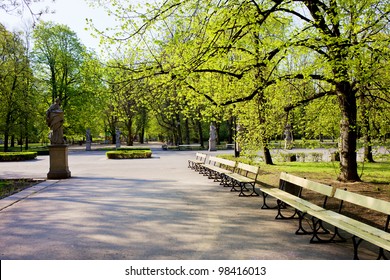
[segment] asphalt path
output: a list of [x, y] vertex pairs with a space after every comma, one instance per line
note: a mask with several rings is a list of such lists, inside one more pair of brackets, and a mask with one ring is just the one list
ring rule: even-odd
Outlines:
[[[274, 220], [276, 210], [260, 210], [262, 197], [242, 197], [188, 168], [187, 160], [195, 157], [195, 151], [164, 151], [155, 147], [152, 159], [126, 160], [107, 160], [104, 151], [73, 150], [69, 152], [69, 168], [73, 177], [63, 180], [48, 180], [10, 197], [0, 200], [0, 260], [34, 259], [39, 260], [204, 260], [208, 259], [231, 260], [335, 260], [352, 259], [352, 243], [309, 244], [310, 236], [294, 235], [298, 221]], [[45, 178], [49, 169], [49, 156], [39, 156], [37, 160], [22, 162], [0, 162], [0, 178]]]

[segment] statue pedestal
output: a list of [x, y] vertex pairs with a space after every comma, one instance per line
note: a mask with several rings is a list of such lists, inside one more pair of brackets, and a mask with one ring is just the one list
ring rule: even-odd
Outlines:
[[216, 141], [214, 140], [209, 140], [209, 147], [208, 151], [217, 151], [216, 145]]
[[71, 176], [71, 172], [69, 171], [68, 160], [68, 146], [59, 144], [57, 145], [50, 145], [49, 147], [50, 159], [50, 169], [48, 175], [47, 173], [47, 178], [50, 179], [63, 179], [70, 178]]
[[91, 143], [92, 142], [88, 141], [86, 143], [86, 151], [91, 151]]

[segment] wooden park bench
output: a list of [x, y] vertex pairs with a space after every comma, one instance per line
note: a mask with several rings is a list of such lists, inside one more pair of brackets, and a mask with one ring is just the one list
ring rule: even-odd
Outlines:
[[[354, 249], [354, 259], [359, 259], [358, 252], [359, 247], [363, 240], [375, 245], [379, 248], [377, 259], [388, 259], [385, 254], [385, 250], [390, 252], [390, 234], [389, 230], [390, 216], [390, 202], [366, 196], [341, 189], [337, 189], [334, 194], [334, 198], [340, 200], [339, 208], [337, 212], [330, 210], [323, 211], [317, 214], [313, 220], [313, 236], [311, 240], [313, 242], [332, 242], [335, 236], [339, 235], [339, 229], [352, 234], [352, 238]], [[343, 213], [343, 206], [348, 203], [380, 213], [387, 217], [384, 220], [383, 227], [379, 228], [368, 224], [361, 221], [356, 218], [352, 218]], [[323, 221], [335, 227], [334, 233], [329, 240], [324, 240], [318, 233], [317, 229], [322, 222]], [[365, 215], [357, 215], [362, 218]]]
[[197, 152], [195, 156], [195, 159], [188, 159], [188, 168], [190, 168], [196, 171], [200, 171], [200, 165], [202, 165], [206, 162], [207, 154], [203, 153]]
[[[325, 211], [325, 206], [329, 197], [332, 197], [335, 191], [335, 187], [323, 184], [283, 172], [281, 172], [279, 180], [279, 188], [272, 187], [263, 185], [260, 189], [263, 197], [263, 204], [261, 208], [263, 209], [276, 208], [268, 206], [267, 199], [269, 195], [277, 199], [277, 210], [276, 219], [291, 219], [298, 218], [299, 222], [296, 234], [307, 234], [312, 233], [312, 230], [308, 231], [303, 226], [303, 220], [306, 214], [314, 215], [319, 211]], [[314, 192], [322, 203], [316, 204], [305, 199], [301, 196], [308, 191]], [[289, 208], [290, 206], [292, 209], [292, 214]], [[324, 232], [328, 232], [325, 229]]]
[[[232, 191], [239, 191], [239, 196], [259, 196], [255, 189], [256, 184], [259, 172], [259, 167], [246, 164], [239, 162], [234, 169], [232, 173], [228, 173], [224, 174], [225, 178], [224, 183], [225, 181], [225, 186], [230, 186]], [[250, 194], [245, 193], [250, 190], [247, 187], [247, 185], [251, 186], [252, 190]]]
[[226, 183], [225, 181], [226, 179], [225, 175], [228, 174], [232, 173], [235, 167], [236, 163], [235, 161], [225, 159], [213, 156], [209, 156], [209, 157], [206, 164], [201, 165], [200, 172], [201, 173], [205, 175], [210, 179], [214, 179], [214, 181], [218, 181], [223, 185], [227, 184]]
[[[263, 194], [263, 204], [262, 208], [271, 208], [266, 201], [267, 196], [272, 196], [276, 198], [278, 211], [276, 218], [292, 218], [297, 217], [299, 220], [299, 224], [296, 234], [312, 234], [310, 243], [319, 243], [339, 241], [347, 241], [340, 233], [340, 229], [353, 235], [352, 239], [354, 248], [354, 259], [358, 259], [358, 249], [363, 239], [379, 247], [378, 259], [382, 258], [386, 259], [385, 250], [390, 251], [390, 235], [389, 231], [390, 213], [390, 202], [385, 201], [369, 197], [339, 189], [282, 172], [280, 176], [280, 189], [266, 186], [260, 188]], [[379, 212], [387, 216], [383, 229], [380, 229], [347, 216], [342, 213], [344, 202], [352, 203], [358, 206]], [[313, 191], [323, 197], [321, 206], [302, 198], [303, 189]], [[327, 209], [327, 204], [330, 199], [339, 201], [338, 211]], [[302, 221], [306, 218], [310, 219], [311, 231], [304, 230]], [[294, 210], [292, 215], [287, 216], [282, 213], [286, 210], [287, 206], [291, 206]], [[334, 226], [332, 233], [326, 228], [324, 224]], [[295, 192], [288, 189], [289, 185], [297, 188]], [[332, 234], [328, 239], [324, 239], [325, 234]]]

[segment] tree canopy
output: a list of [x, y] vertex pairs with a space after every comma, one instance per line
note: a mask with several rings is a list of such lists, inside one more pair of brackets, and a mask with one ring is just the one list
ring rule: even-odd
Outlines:
[[[163, 83], [179, 84], [186, 89], [186, 97], [193, 96], [200, 103], [208, 102], [207, 108], [218, 108], [236, 104], [236, 109], [240, 107], [257, 106], [257, 114], [248, 110], [241, 111], [240, 117], [244, 119], [249, 114], [258, 116], [250, 134], [260, 136], [262, 144], [266, 144], [268, 137], [267, 128], [276, 124], [270, 120], [275, 119], [281, 124], [283, 117], [281, 110], [286, 115], [296, 108], [313, 104], [314, 100], [324, 98], [337, 106], [340, 123], [340, 181], [358, 180], [356, 154], [359, 129], [358, 116], [361, 95], [368, 91], [378, 99], [383, 92], [373, 90], [373, 85], [378, 75], [389, 55], [389, 5], [387, 1], [374, 0], [357, 2], [349, 0], [307, 1], [272, 1], [239, 0], [212, 1], [192, 0], [183, 1], [169, 0], [156, 4], [147, 4], [144, 10], [131, 6], [125, 6], [122, 1], [110, 1], [111, 14], [119, 17], [121, 29], [111, 38], [129, 43], [143, 42], [137, 46], [142, 63], [137, 72], [143, 77], [165, 76]], [[266, 114], [268, 109], [276, 113]]]

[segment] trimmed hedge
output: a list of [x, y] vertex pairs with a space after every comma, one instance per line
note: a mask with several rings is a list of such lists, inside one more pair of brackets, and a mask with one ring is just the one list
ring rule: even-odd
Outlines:
[[37, 152], [0, 152], [0, 161], [20, 161], [31, 160], [36, 159], [37, 155]]
[[110, 151], [106, 152], [106, 155], [108, 159], [136, 159], [147, 158], [151, 158], [153, 152], [149, 149], [141, 149], [143, 150], [137, 149], [125, 149], [119, 150], [119, 149], [115, 151]]

